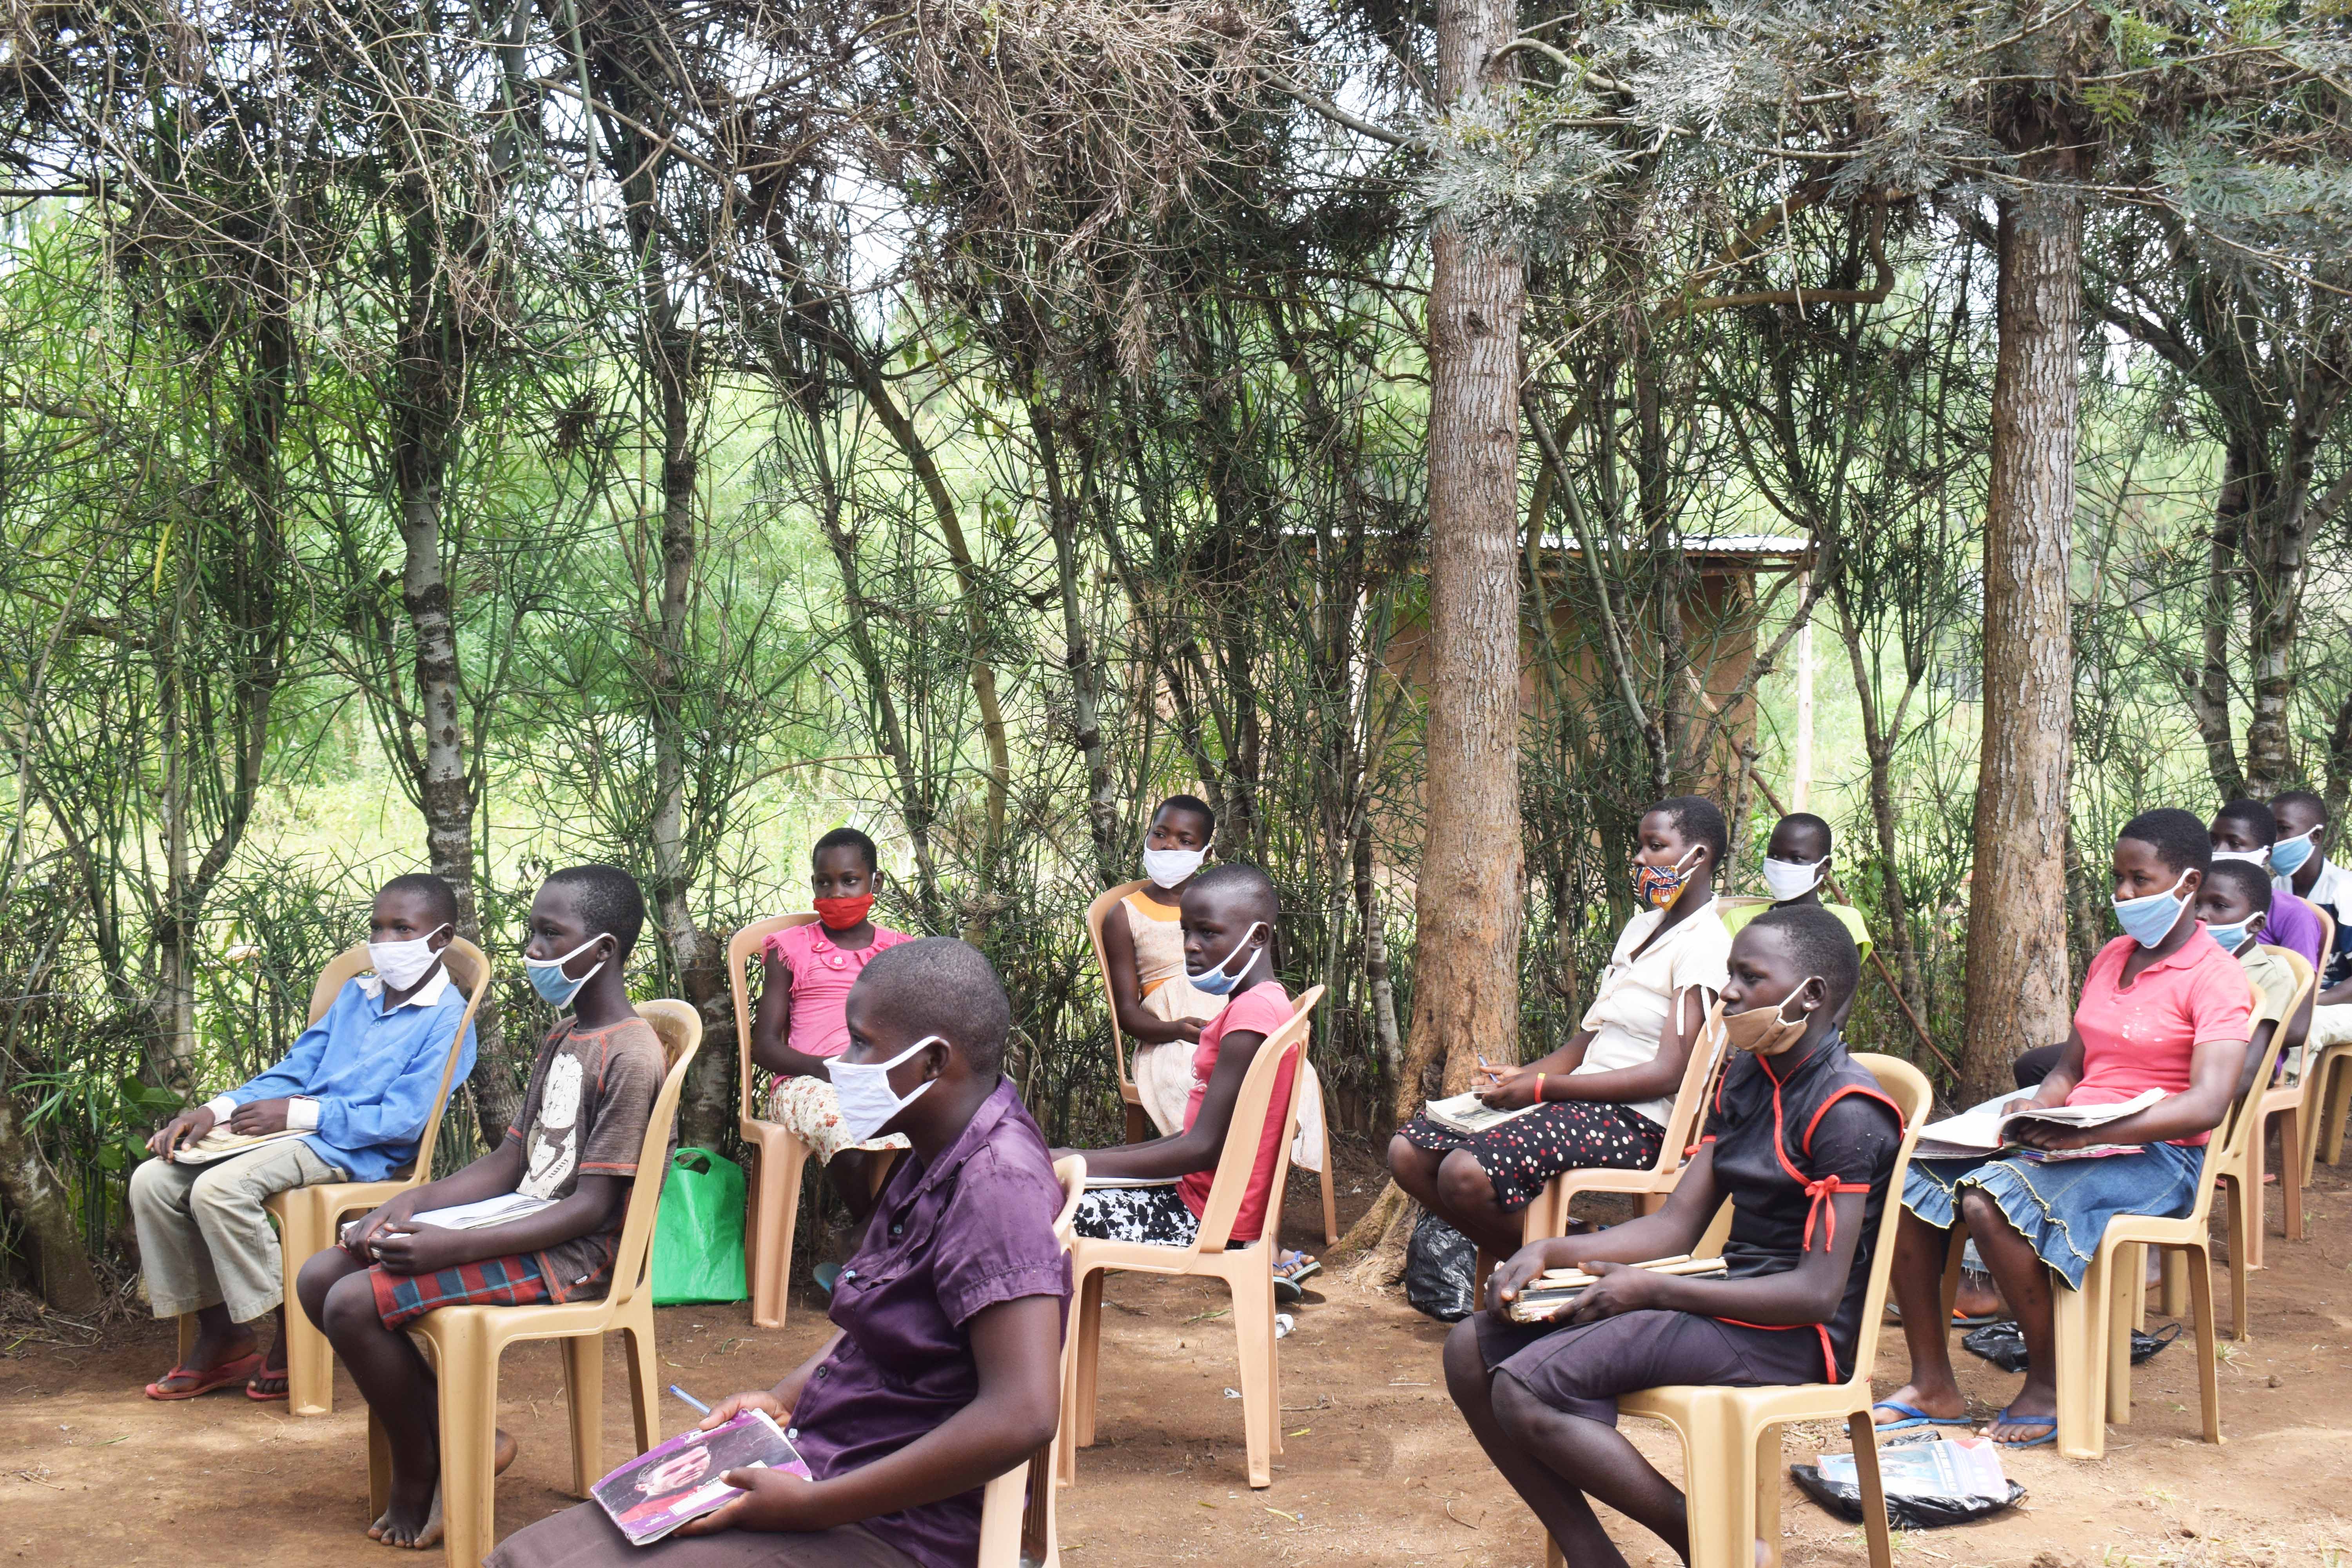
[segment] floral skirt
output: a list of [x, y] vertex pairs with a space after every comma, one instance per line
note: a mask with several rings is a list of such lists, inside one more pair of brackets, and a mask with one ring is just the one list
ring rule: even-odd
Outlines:
[[1177, 1184], [1089, 1189], [1082, 1196], [1072, 1220], [1076, 1234], [1094, 1239], [1188, 1247], [1197, 1240], [1200, 1221], [1183, 1201]]
[[905, 1150], [912, 1147], [905, 1136], [897, 1133], [861, 1143], [852, 1142], [841, 1121], [837, 1091], [829, 1080], [809, 1075], [778, 1078], [770, 1089], [763, 1110], [763, 1119], [782, 1126], [809, 1147], [821, 1164], [827, 1163], [846, 1147], [871, 1151]]

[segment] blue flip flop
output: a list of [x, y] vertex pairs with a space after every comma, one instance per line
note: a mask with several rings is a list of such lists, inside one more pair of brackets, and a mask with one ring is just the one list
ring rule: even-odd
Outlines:
[[839, 1263], [827, 1262], [817, 1266], [812, 1272], [812, 1280], [828, 1298], [833, 1294], [835, 1284], [843, 1268]]
[[1998, 1446], [2009, 1449], [2021, 1449], [2036, 1447], [2056, 1443], [2056, 1417], [2028, 1417], [2013, 1416], [2006, 1407], [1993, 1418], [1996, 1425], [2006, 1422], [2023, 1426], [2042, 1426], [2047, 1428], [2040, 1436], [2021, 1440], [2000, 1440]]
[[1940, 1418], [1933, 1416], [1907, 1404], [1890, 1400], [1878, 1402], [1872, 1406], [1874, 1411], [1881, 1409], [1892, 1410], [1904, 1418], [1895, 1423], [1877, 1425], [1876, 1431], [1883, 1434], [1927, 1426], [1968, 1426], [1974, 1424], [1969, 1417]]

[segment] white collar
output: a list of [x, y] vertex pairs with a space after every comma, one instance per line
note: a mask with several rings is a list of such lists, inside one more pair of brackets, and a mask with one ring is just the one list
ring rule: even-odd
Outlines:
[[[437, 1005], [450, 983], [450, 977], [445, 963], [437, 965], [430, 976], [408, 998], [393, 1010], [413, 1006], [429, 1007]], [[360, 976], [356, 982], [365, 996], [380, 1002], [385, 989], [383, 981], [375, 974]]]

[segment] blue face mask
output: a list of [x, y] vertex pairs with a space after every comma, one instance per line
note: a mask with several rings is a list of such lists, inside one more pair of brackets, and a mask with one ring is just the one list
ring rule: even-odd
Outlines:
[[2315, 849], [2315, 838], [2320, 829], [2320, 824], [2312, 828], [2291, 837], [2278, 839], [2272, 847], [2269, 857], [2271, 868], [2277, 875], [2292, 877], [2307, 861]]
[[561, 958], [547, 960], [533, 959], [526, 955], [524, 961], [528, 977], [537, 994], [551, 1006], [559, 1009], [568, 1005], [580, 989], [604, 966], [601, 961], [583, 976], [573, 979], [564, 973], [564, 965], [603, 939], [601, 935], [591, 939]]
[[[1193, 987], [1208, 994], [1221, 996], [1230, 994], [1253, 965], [1248, 958], [1251, 937], [1262, 928], [1264, 922], [1253, 922], [1232, 952], [1215, 967], [1198, 974], [1188, 974], [1187, 979]], [[1239, 972], [1227, 973], [1237, 960], [1243, 960]]]
[[2179, 917], [2190, 900], [2177, 892], [2187, 873], [2185, 869], [2168, 891], [2132, 899], [2112, 900], [2118, 924], [2142, 947], [2151, 949], [2160, 944], [2179, 922]]
[[2245, 942], [2256, 917], [2250, 915], [2247, 919], [2229, 924], [2207, 924], [2207, 931], [2226, 952], [2235, 953]]

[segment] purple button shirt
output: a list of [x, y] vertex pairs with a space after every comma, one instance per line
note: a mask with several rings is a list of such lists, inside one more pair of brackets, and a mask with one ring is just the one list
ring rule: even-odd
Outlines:
[[[1066, 1310], [1072, 1289], [1069, 1262], [1052, 1232], [1062, 1197], [1044, 1139], [1009, 1079], [1000, 1082], [946, 1154], [932, 1165], [905, 1155], [879, 1198], [863, 1246], [838, 1277], [828, 1315], [845, 1335], [813, 1373], [790, 1421], [793, 1440], [818, 1479], [829, 1479], [881, 1458], [929, 1433], [972, 1401], [979, 1388], [966, 1323], [987, 1306], [1031, 1296], [1055, 1296]], [[867, 1521], [877, 1534], [928, 1568], [971, 1568], [977, 1556], [982, 1491], [975, 1490]]]
[[2262, 942], [2296, 951], [2317, 968], [2325, 931], [2319, 916], [2305, 900], [2293, 894], [2274, 891], [2272, 907], [2265, 919]]

